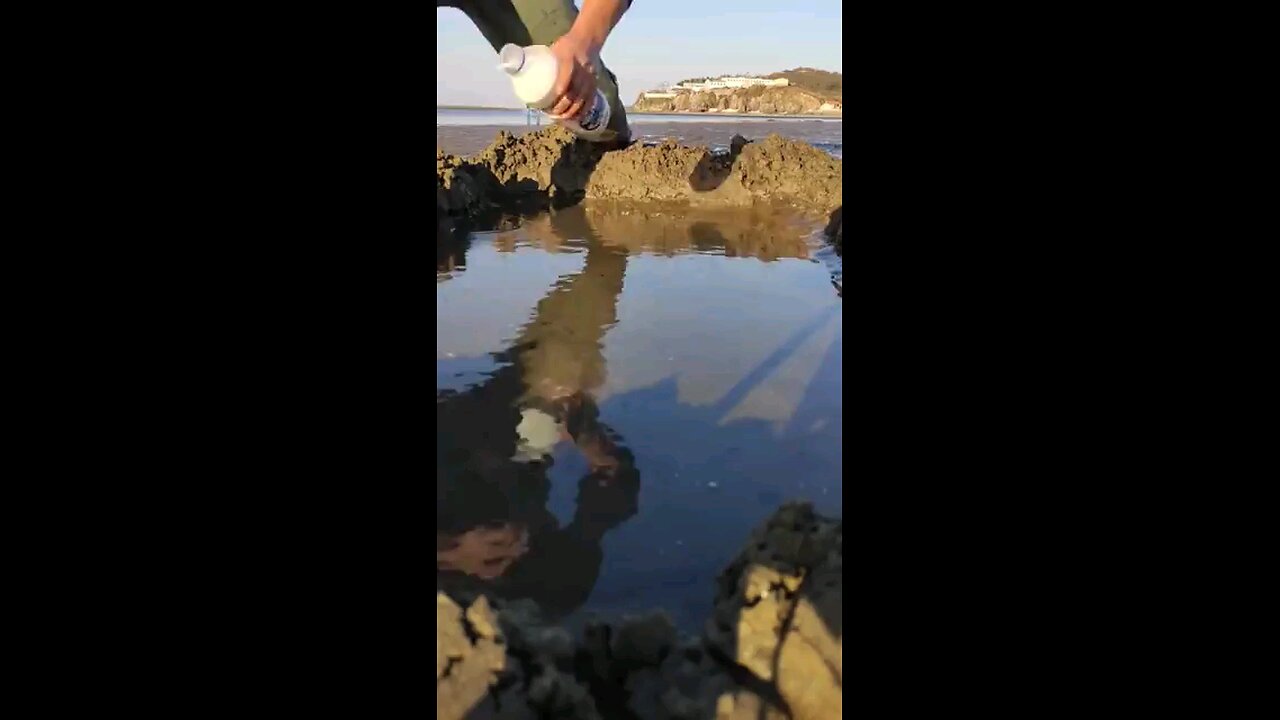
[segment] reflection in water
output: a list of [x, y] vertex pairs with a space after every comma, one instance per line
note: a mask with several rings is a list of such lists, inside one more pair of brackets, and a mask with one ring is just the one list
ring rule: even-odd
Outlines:
[[437, 228], [436, 259], [437, 284], [450, 278], [452, 273], [465, 265], [465, 257], [466, 249], [469, 244], [469, 238], [465, 228], [457, 227], [446, 226]]
[[[682, 629], [693, 630], [708, 616], [711, 582], [753, 527], [786, 498], [810, 498], [823, 513], [839, 515], [841, 498], [841, 301], [832, 288], [822, 243], [814, 241], [825, 220], [771, 208], [689, 209], [593, 202], [522, 220], [516, 230], [458, 236], [437, 253], [437, 580], [439, 588], [465, 595], [480, 590], [502, 597], [535, 599], [549, 615], [575, 622], [591, 611], [615, 615], [665, 606]], [[643, 469], [645, 499], [638, 501], [641, 473]]]
[[[533, 598], [550, 617], [560, 617], [579, 607], [589, 595], [601, 570], [603, 534], [636, 512], [639, 478], [631, 453], [619, 444], [619, 436], [598, 421], [598, 411], [590, 392], [605, 379], [602, 336], [616, 321], [616, 305], [627, 263], [626, 253], [597, 244], [588, 249], [584, 270], [559, 282], [538, 304], [535, 315], [512, 346], [499, 355], [508, 363], [478, 385], [459, 392], [437, 391], [437, 584], [453, 592], [481, 589], [503, 597]], [[547, 509], [552, 448], [562, 440], [572, 440], [587, 462], [587, 472], [579, 483], [576, 513], [564, 528]]]
[[527, 220], [516, 232], [499, 233], [499, 247], [512, 248], [517, 237], [531, 239], [547, 250], [554, 250], [568, 239], [598, 237], [606, 244], [634, 253], [642, 251], [667, 255], [691, 251], [730, 256], [753, 257], [766, 261], [782, 258], [807, 258], [811, 252], [806, 238], [812, 234], [813, 218], [793, 211], [757, 205], [738, 208], [700, 208], [692, 214], [687, 205], [638, 204], [615, 201], [593, 201], [589, 208], [579, 205]]

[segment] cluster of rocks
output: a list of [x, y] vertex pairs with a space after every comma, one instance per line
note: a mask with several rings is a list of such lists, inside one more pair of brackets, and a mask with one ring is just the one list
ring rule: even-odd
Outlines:
[[592, 623], [574, 640], [565, 629], [540, 623], [536, 607], [527, 602], [497, 603], [484, 596], [458, 601], [437, 593], [437, 717], [451, 720], [562, 718], [635, 718], [643, 720], [744, 719], [827, 720], [842, 717], [842, 522], [819, 517], [807, 503], [786, 504], [753, 533], [744, 549], [717, 579], [714, 611], [700, 637], [680, 636], [662, 611], [612, 624]]

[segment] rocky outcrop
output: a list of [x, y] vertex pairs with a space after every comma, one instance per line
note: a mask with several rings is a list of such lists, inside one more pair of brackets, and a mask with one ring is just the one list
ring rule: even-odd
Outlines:
[[586, 198], [677, 201], [723, 205], [740, 205], [779, 201], [827, 214], [840, 204], [843, 162], [805, 143], [771, 135], [755, 143], [735, 135], [729, 154], [717, 154], [704, 147], [682, 146], [670, 141], [650, 147], [636, 143], [625, 149], [608, 151], [600, 145], [580, 140], [566, 129], [556, 126], [516, 137], [502, 131], [494, 143], [477, 155], [461, 158], [437, 152], [437, 214], [452, 216], [474, 215], [497, 209], [516, 210], [539, 209], [555, 203], [568, 204]]
[[751, 677], [777, 692], [795, 718], [842, 717], [842, 522], [816, 517], [810, 505], [792, 504], [779, 509], [749, 540], [745, 549], [720, 576], [713, 617], [706, 623], [705, 642], [716, 654], [751, 672]]
[[491, 605], [485, 596], [466, 601], [466, 609], [441, 593], [437, 595], [437, 717], [448, 720], [494, 718], [640, 718], [644, 720], [691, 720], [696, 718], [825, 720], [842, 717], [842, 522], [817, 517], [808, 504], [788, 504], [753, 534], [746, 548], [720, 576], [714, 613], [702, 638], [680, 637], [662, 611], [610, 625], [593, 622], [576, 642], [563, 629], [542, 624], [530, 602]]
[[808, 206], [826, 213], [841, 204], [843, 162], [807, 144], [786, 139], [772, 133], [762, 140], [746, 145], [732, 167], [733, 177], [752, 198], [782, 199], [795, 204]]
[[763, 87], [677, 92], [674, 98], [648, 97], [642, 92], [632, 107], [636, 112], [734, 112], [741, 113], [756, 112], [766, 114], [813, 114], [842, 112], [842, 102], [838, 99], [826, 97], [811, 91], [790, 87]]
[[491, 700], [491, 690], [499, 678], [507, 676], [516, 666], [508, 655], [503, 642], [497, 632], [497, 620], [485, 598], [480, 598], [464, 611], [445, 595], [438, 593], [436, 626], [437, 658], [436, 686], [437, 690], [437, 714], [442, 717], [464, 718], [473, 709]]

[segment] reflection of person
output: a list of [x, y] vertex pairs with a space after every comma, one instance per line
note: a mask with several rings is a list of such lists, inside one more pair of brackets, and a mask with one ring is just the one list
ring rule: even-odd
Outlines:
[[[479, 385], [460, 392], [437, 393], [437, 582], [444, 590], [483, 591], [505, 597], [534, 599], [550, 617], [559, 617], [581, 606], [594, 586], [602, 560], [600, 542], [604, 534], [636, 512], [638, 477], [631, 453], [619, 445], [619, 437], [598, 421], [598, 411], [589, 393], [604, 380], [603, 335], [616, 321], [616, 304], [626, 263], [626, 254], [593, 243], [581, 272], [561, 281], [539, 303], [534, 317], [511, 348], [499, 357], [510, 362]], [[589, 471], [580, 482], [575, 515], [564, 528], [546, 508], [552, 447], [566, 438], [573, 441], [586, 459]]]
[[588, 106], [598, 87], [610, 103], [611, 117], [608, 128], [616, 135], [604, 139], [626, 142], [630, 136], [624, 106], [620, 99], [616, 78], [600, 61], [600, 52], [609, 34], [630, 4], [630, 0], [581, 0], [582, 10], [578, 11], [571, 0], [437, 0], [437, 7], [446, 6], [456, 7], [466, 13], [496, 51], [509, 42], [520, 46], [547, 45], [559, 62], [560, 71], [555, 85], [557, 98], [547, 113], [558, 119], [575, 117]]

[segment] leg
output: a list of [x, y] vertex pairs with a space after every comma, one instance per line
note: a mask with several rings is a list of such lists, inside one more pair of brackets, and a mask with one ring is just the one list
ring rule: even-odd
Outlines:
[[[577, 10], [571, 0], [454, 0], [469, 17], [496, 51], [509, 42], [520, 45], [549, 45], [568, 32], [577, 16]], [[610, 103], [611, 113], [609, 128], [617, 133], [617, 137], [624, 141], [629, 139], [630, 133], [616, 78], [601, 62], [596, 74], [598, 88]]]

